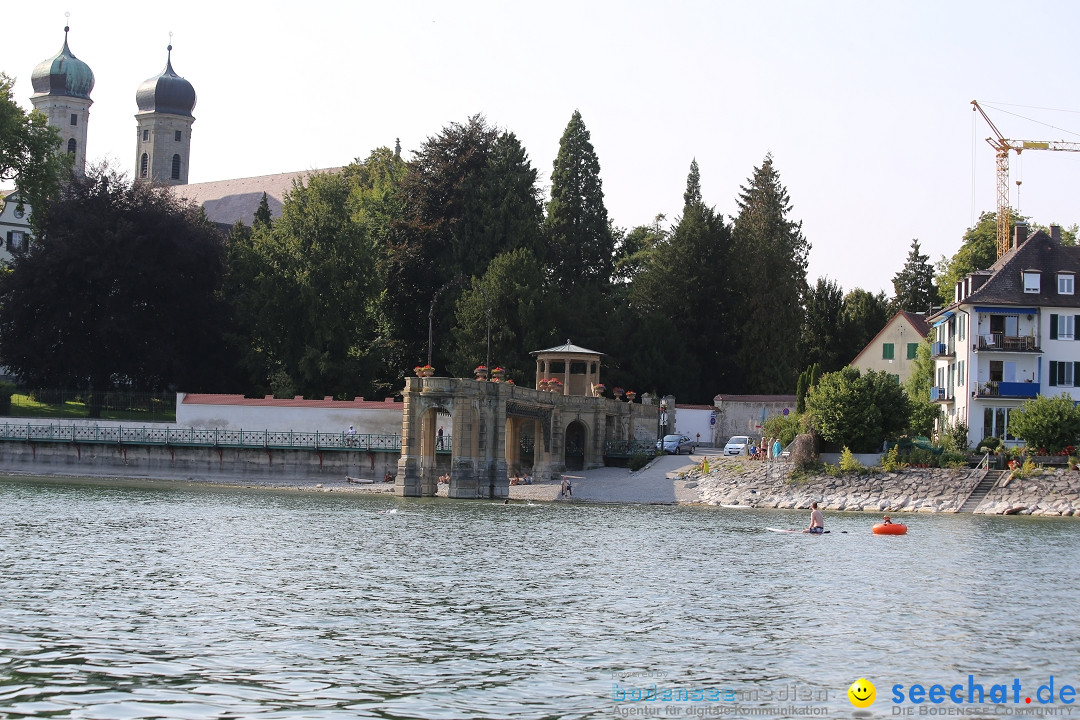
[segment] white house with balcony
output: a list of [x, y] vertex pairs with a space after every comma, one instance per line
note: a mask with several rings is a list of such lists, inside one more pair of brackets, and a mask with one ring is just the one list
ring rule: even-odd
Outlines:
[[954, 302], [931, 317], [935, 377], [930, 400], [939, 403], [947, 422], [966, 421], [970, 446], [989, 436], [999, 437], [1011, 446], [1023, 443], [1009, 432], [1009, 415], [1028, 398], [1065, 393], [1080, 402], [1080, 298], [1075, 291], [1080, 268], [1080, 247], [1062, 246], [1059, 227], [1053, 225], [1049, 235], [1039, 230], [1029, 238], [1027, 225], [1018, 223], [1011, 248], [988, 269], [970, 274], [956, 284]]

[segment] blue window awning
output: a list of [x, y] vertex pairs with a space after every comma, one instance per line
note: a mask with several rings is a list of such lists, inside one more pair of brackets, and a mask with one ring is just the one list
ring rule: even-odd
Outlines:
[[934, 323], [931, 327], [935, 328], [943, 324], [956, 314], [954, 311], [946, 311], [940, 319]]

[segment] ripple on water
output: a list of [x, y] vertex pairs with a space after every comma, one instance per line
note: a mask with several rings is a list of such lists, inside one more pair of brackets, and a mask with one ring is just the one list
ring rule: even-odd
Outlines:
[[1074, 647], [1078, 632], [1067, 609], [1077, 606], [1078, 590], [1068, 571], [1080, 558], [1074, 520], [957, 516], [913, 516], [908, 537], [873, 537], [868, 516], [830, 514], [828, 537], [764, 533], [764, 526], [803, 527], [803, 514], [676, 507], [517, 505], [208, 489], [166, 485], [49, 483], [0, 480], [0, 714], [102, 718], [321, 717], [531, 718], [609, 716], [611, 687], [624, 672], [658, 671], [658, 685], [759, 690], [794, 685], [830, 691], [829, 706], [847, 712], [843, 691], [858, 675], [910, 682], [945, 680], [972, 672], [984, 677], [1075, 676], [1076, 662], [1046, 646], [1052, 633], [1057, 647]]

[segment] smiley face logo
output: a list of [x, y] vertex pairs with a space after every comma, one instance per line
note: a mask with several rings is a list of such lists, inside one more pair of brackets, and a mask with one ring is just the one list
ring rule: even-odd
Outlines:
[[876, 689], [873, 684], [863, 678], [860, 678], [848, 688], [848, 696], [851, 703], [858, 708], [866, 708], [870, 706], [876, 698]]

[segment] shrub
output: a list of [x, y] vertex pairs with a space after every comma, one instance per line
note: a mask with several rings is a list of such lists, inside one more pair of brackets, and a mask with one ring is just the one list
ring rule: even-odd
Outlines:
[[993, 436], [989, 436], [982, 439], [978, 445], [978, 447], [980, 452], [994, 452], [1001, 446], [1002, 442], [999, 438]]
[[882, 470], [886, 472], [894, 472], [907, 467], [907, 463], [900, 460], [898, 446], [894, 444], [886, 455], [881, 464]]
[[965, 452], [968, 450], [968, 439], [969, 427], [962, 419], [958, 418], [953, 422], [947, 423], [944, 427], [941, 436], [942, 443], [946, 450], [951, 450]]
[[1016, 410], [1010, 414], [1009, 425], [1010, 431], [1033, 448], [1044, 448], [1051, 454], [1056, 454], [1069, 445], [1074, 445], [1080, 437], [1080, 410], [1069, 395], [1063, 393], [1055, 397], [1041, 396], [1026, 401]]
[[846, 445], [842, 450], [841, 456], [839, 462], [840, 469], [845, 473], [859, 473], [863, 468], [862, 464], [856, 459], [849, 448]]
[[779, 437], [783, 446], [786, 447], [791, 444], [802, 429], [802, 425], [800, 416], [793, 414], [787, 416], [779, 415], [775, 415], [768, 418], [763, 427], [764, 436], [774, 438]]
[[10, 412], [11, 404], [11, 399], [17, 389], [13, 383], [7, 382], [0, 382], [0, 414], [6, 414]]
[[645, 452], [637, 451], [632, 454], [628, 460], [628, 468], [632, 471], [637, 471], [644, 467], [652, 460], [654, 456]]

